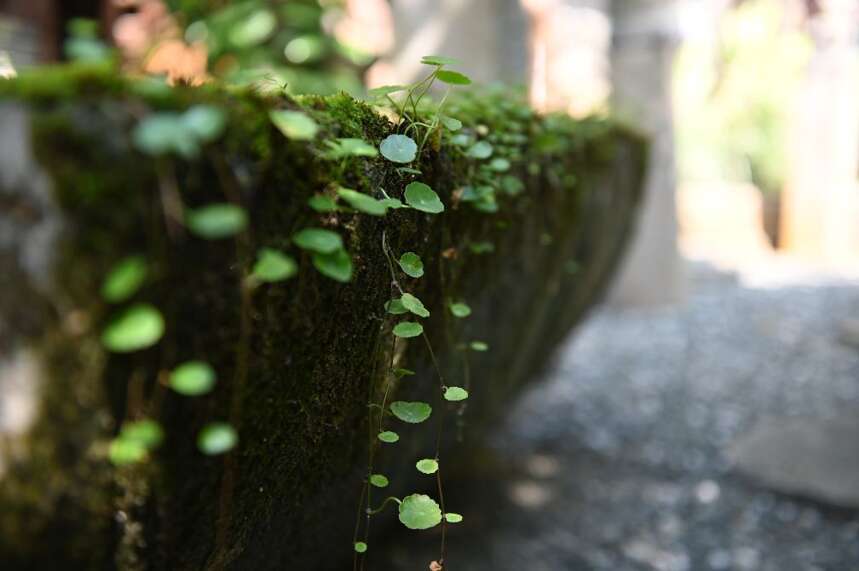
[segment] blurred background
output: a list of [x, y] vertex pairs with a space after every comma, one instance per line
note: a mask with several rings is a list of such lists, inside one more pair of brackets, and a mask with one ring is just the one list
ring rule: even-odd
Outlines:
[[[460, 569], [599, 570], [847, 570], [859, 568], [859, 303], [859, 5], [855, 0], [278, 0], [0, 0], [0, 75], [58, 60], [118, 60], [129, 73], [166, 75], [170, 81], [196, 84], [216, 80], [313, 94], [346, 91], [360, 97], [367, 88], [407, 82], [420, 74], [420, 56], [438, 53], [461, 60], [461, 69], [477, 80], [524, 86], [535, 109], [582, 116], [612, 112], [651, 137], [648, 183], [637, 232], [609, 298], [560, 353], [550, 378], [516, 407], [486, 452], [486, 470], [460, 491], [467, 523], [449, 553]], [[437, 541], [405, 535], [389, 550], [389, 569], [420, 569]]]

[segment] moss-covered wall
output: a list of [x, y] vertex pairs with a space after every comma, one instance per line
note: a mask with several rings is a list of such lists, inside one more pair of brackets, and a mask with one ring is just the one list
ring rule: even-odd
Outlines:
[[[44, 377], [40, 413], [24, 447], [29, 453], [14, 457], [0, 482], [0, 560], [17, 569], [85, 568], [164, 569], [335, 569], [351, 558], [352, 526], [366, 467], [368, 396], [378, 392], [393, 350], [400, 364], [418, 373], [399, 384], [398, 399], [422, 398], [450, 411], [449, 446], [464, 450], [504, 411], [523, 383], [536, 377], [556, 345], [602, 292], [630, 228], [642, 178], [644, 143], [636, 136], [605, 119], [539, 118], [509, 96], [493, 93], [457, 99], [449, 109], [466, 127], [508, 152], [525, 192], [500, 198], [498, 213], [480, 213], [457, 198], [480, 166], [445, 137], [434, 141], [414, 164], [448, 207], [438, 217], [403, 209], [379, 218], [356, 213], [317, 214], [307, 206], [307, 198], [341, 184], [376, 196], [380, 188], [396, 198], [415, 177], [382, 158], [323, 159], [324, 139], [360, 136], [375, 146], [394, 126], [368, 106], [344, 95], [299, 100], [215, 88], [156, 90], [96, 68], [45, 69], [0, 85], [0, 98], [23, 103], [30, 112], [35, 155], [53, 179], [53, 195], [66, 223], [57, 251], [48, 314], [25, 341], [40, 354]], [[143, 253], [154, 262], [155, 273], [135, 299], [151, 302], [165, 314], [167, 333], [156, 347], [127, 355], [108, 355], [98, 344], [99, 333], [114, 309], [99, 299], [101, 281], [112, 264], [130, 253]], [[228, 111], [227, 132], [195, 161], [153, 160], [134, 150], [128, 133], [151, 109], [179, 109], [205, 101]], [[411, 250], [423, 256], [426, 276], [404, 282], [433, 312], [426, 329], [449, 384], [468, 384], [471, 393], [465, 413], [439, 399], [426, 346], [413, 341], [393, 343], [391, 329], [396, 319], [383, 311], [393, 289], [381, 242], [382, 232], [395, 255]], [[164, 222], [164, 185], [173, 182], [189, 207], [227, 199], [240, 202], [250, 215], [249, 231], [239, 240], [203, 241]], [[311, 224], [339, 231], [356, 265], [352, 282], [343, 285], [322, 276], [289, 240], [296, 231]], [[107, 443], [123, 420], [143, 416], [158, 418], [167, 435], [151, 462], [115, 469], [106, 459]], [[394, 494], [415, 490], [414, 461], [434, 449], [435, 430], [405, 427], [399, 444], [379, 455], [380, 470], [391, 477]], [[296, 278], [243, 293], [240, 282], [258, 247], [277, 247], [294, 255], [301, 267]], [[194, 399], [172, 393], [163, 386], [165, 372], [183, 360], [207, 359], [219, 373], [214, 393]], [[301, 106], [324, 128], [314, 142], [289, 141], [267, 120], [269, 108]], [[210, 420], [230, 420], [239, 428], [240, 444], [234, 453], [209, 458], [196, 450], [195, 435]], [[474, 312], [467, 320], [454, 320], [445, 308], [450, 298], [466, 299]], [[476, 338], [490, 344], [487, 353], [463, 352], [458, 346]]]

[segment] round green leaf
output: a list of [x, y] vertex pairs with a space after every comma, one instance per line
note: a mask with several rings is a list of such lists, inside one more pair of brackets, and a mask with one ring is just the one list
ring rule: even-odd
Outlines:
[[298, 271], [298, 266], [293, 258], [275, 249], [269, 248], [261, 248], [258, 253], [256, 262], [253, 268], [252, 275], [258, 280], [264, 282], [276, 282], [285, 280], [294, 276]]
[[390, 431], [384, 431], [377, 434], [377, 438], [381, 441], [385, 443], [395, 443], [399, 440], [399, 436], [396, 432]]
[[433, 459], [420, 459], [416, 464], [417, 470], [424, 474], [428, 475], [433, 474], [438, 471], [438, 462]]
[[316, 228], [305, 228], [294, 235], [292, 240], [300, 248], [322, 254], [329, 254], [334, 252], [343, 248], [342, 238], [335, 232], [328, 230]]
[[386, 301], [385, 308], [387, 312], [394, 315], [398, 315], [408, 313], [408, 310], [403, 305], [401, 299], [394, 299], [387, 302]]
[[421, 60], [421, 64], [441, 66], [448, 65], [456, 65], [460, 63], [460, 61], [456, 59], [448, 57], [436, 55], [431, 55], [427, 56], [423, 56]]
[[337, 210], [336, 202], [331, 198], [327, 196], [318, 194], [311, 197], [308, 201], [308, 205], [314, 210], [318, 212], [333, 212]]
[[394, 327], [393, 332], [395, 336], [403, 338], [410, 338], [420, 336], [423, 332], [423, 328], [420, 323], [410, 322], [401, 322]]
[[387, 159], [393, 162], [400, 163], [410, 163], [415, 159], [417, 152], [417, 145], [414, 140], [407, 136], [396, 134], [392, 134], [385, 138], [381, 143], [379, 149], [382, 155]]
[[403, 271], [405, 273], [411, 277], [415, 278], [419, 278], [424, 275], [424, 267], [421, 258], [416, 254], [412, 252], [403, 253], [398, 261], [399, 265]]
[[439, 506], [433, 499], [426, 495], [422, 494], [412, 494], [404, 498], [399, 506], [399, 519], [407, 528], [415, 530], [420, 530], [432, 528], [440, 523], [442, 518], [442, 514]]
[[404, 293], [400, 300], [403, 307], [410, 312], [420, 317], [424, 317], [425, 318], [430, 316], [430, 312], [424, 306], [420, 299], [413, 295], [408, 293]]
[[182, 116], [182, 122], [186, 129], [193, 133], [196, 138], [203, 142], [208, 142], [217, 139], [222, 133], [226, 125], [226, 117], [223, 111], [216, 107], [209, 105], [196, 105], [185, 112]]
[[469, 157], [477, 159], [487, 159], [493, 154], [493, 148], [491, 144], [485, 141], [478, 141], [468, 149], [466, 153]]
[[470, 344], [470, 348], [475, 351], [484, 352], [488, 350], [489, 346], [485, 342], [479, 341], [472, 341]]
[[350, 156], [375, 157], [379, 154], [376, 148], [362, 139], [356, 138], [340, 138], [333, 141], [325, 141], [330, 149], [326, 154], [327, 158], [338, 159]]
[[455, 85], [468, 85], [472, 83], [471, 79], [462, 73], [450, 70], [440, 70], [435, 74], [438, 80], [444, 83]]
[[440, 119], [441, 123], [449, 130], [453, 132], [457, 131], [462, 128], [462, 122], [457, 119], [451, 117], [443, 116]]
[[455, 387], [449, 387], [445, 390], [444, 395], [445, 400], [455, 402], [466, 400], [468, 397], [468, 392], [463, 388], [453, 386]]
[[116, 438], [111, 442], [108, 452], [108, 456], [112, 464], [119, 466], [131, 464], [139, 462], [145, 459], [147, 455], [147, 449], [142, 443], [121, 438]]
[[375, 98], [383, 97], [387, 95], [408, 89], [408, 87], [403, 85], [386, 85], [368, 90], [368, 96]]
[[190, 230], [199, 237], [206, 239], [220, 239], [232, 236], [244, 230], [247, 224], [247, 216], [243, 208], [227, 203], [215, 203], [190, 211], [186, 216], [186, 223]]
[[132, 134], [132, 138], [136, 148], [145, 153], [156, 156], [163, 155], [174, 152], [186, 158], [193, 158], [199, 153], [199, 144], [193, 132], [183, 125], [181, 115], [174, 113], [151, 113], [137, 124]]
[[450, 304], [449, 308], [451, 312], [455, 317], [459, 318], [463, 318], [468, 317], [471, 313], [471, 309], [466, 303], [462, 302], [456, 302]]
[[376, 216], [384, 216], [387, 211], [387, 206], [381, 201], [362, 193], [346, 188], [339, 188], [338, 195], [344, 199], [354, 209], [364, 213]]
[[342, 283], [346, 283], [351, 280], [353, 272], [353, 266], [351, 258], [345, 250], [340, 249], [328, 254], [317, 253], [312, 257], [313, 264], [316, 269], [325, 276]]
[[372, 474], [369, 479], [370, 484], [376, 487], [380, 488], [384, 488], [389, 485], [389, 481], [387, 477], [383, 475], [379, 474]]
[[303, 112], [284, 110], [274, 110], [269, 112], [270, 121], [287, 137], [296, 140], [312, 140], [315, 136], [320, 128], [314, 120]]
[[171, 373], [169, 379], [169, 386], [179, 393], [188, 396], [196, 396], [205, 394], [211, 391], [215, 384], [216, 378], [216, 374], [214, 370], [208, 363], [201, 361], [188, 361], [175, 368]]
[[164, 331], [164, 321], [159, 311], [154, 307], [148, 304], [136, 304], [127, 309], [111, 322], [104, 331], [101, 337], [101, 341], [106, 348], [115, 352], [132, 352], [152, 346], [159, 341]]
[[139, 443], [147, 449], [151, 449], [161, 443], [164, 435], [163, 430], [157, 421], [150, 419], [143, 419], [141, 420], [129, 422], [124, 424], [120, 432], [119, 438], [126, 441], [131, 441]]
[[490, 162], [489, 167], [493, 170], [497, 172], [504, 172], [510, 169], [510, 162], [506, 159], [498, 157], [500, 158], [495, 158]]
[[423, 422], [430, 417], [432, 410], [431, 406], [424, 402], [417, 401], [417, 402], [396, 401], [390, 404], [390, 411], [399, 419], [404, 422], [415, 424]]
[[452, 512], [448, 512], [444, 515], [446, 522], [454, 524], [459, 523], [463, 521], [463, 516], [460, 514]]
[[229, 40], [235, 46], [241, 48], [248, 48], [259, 44], [265, 41], [274, 31], [277, 25], [277, 18], [270, 10], [260, 9], [251, 14], [250, 16], [236, 20], [229, 32]]
[[368, 545], [364, 542], [355, 542], [354, 545], [354, 550], [358, 553], [364, 553], [368, 550]]
[[437, 194], [426, 184], [419, 182], [412, 182], [405, 188], [405, 200], [408, 205], [418, 210], [429, 213], [436, 214], [444, 211], [444, 206]]
[[101, 294], [106, 301], [114, 303], [126, 300], [138, 290], [145, 280], [147, 273], [147, 265], [145, 259], [141, 256], [130, 256], [122, 260], [111, 269], [102, 285]]
[[234, 448], [238, 441], [238, 436], [235, 430], [231, 425], [221, 422], [214, 422], [205, 426], [200, 432], [197, 440], [198, 448], [204, 453], [208, 455], [216, 455], [224, 453]]

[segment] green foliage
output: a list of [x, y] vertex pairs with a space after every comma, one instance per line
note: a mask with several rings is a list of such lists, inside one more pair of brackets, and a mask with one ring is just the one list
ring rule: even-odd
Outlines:
[[403, 338], [410, 338], [420, 336], [423, 332], [423, 328], [420, 323], [412, 322], [401, 322], [394, 327], [393, 332], [395, 336]]
[[390, 409], [394, 416], [404, 422], [415, 424], [423, 422], [430, 417], [432, 410], [431, 406], [427, 403], [418, 401], [414, 402], [400, 401], [396, 401], [391, 404]]
[[196, 105], [183, 113], [167, 112], [151, 113], [139, 122], [132, 133], [133, 141], [138, 150], [154, 156], [167, 155], [173, 153], [187, 159], [192, 159], [197, 157], [203, 144], [216, 140], [224, 131], [226, 124], [226, 118], [223, 111], [215, 107], [207, 105]]
[[472, 83], [470, 78], [463, 74], [462, 73], [450, 70], [440, 70], [435, 74], [438, 80], [444, 83], [455, 85], [468, 85]]
[[488, 350], [489, 346], [485, 342], [479, 341], [472, 341], [469, 346], [474, 351], [480, 352], [484, 352]]
[[410, 312], [405, 307], [400, 298], [390, 300], [385, 304], [385, 308], [387, 312], [393, 315], [397, 315], [404, 314]]
[[463, 318], [468, 317], [471, 313], [471, 309], [466, 303], [462, 302], [451, 302], [449, 307], [451, 314], [458, 318]]
[[356, 138], [340, 138], [333, 140], [326, 140], [325, 143], [330, 149], [324, 154], [327, 158], [335, 160], [352, 156], [363, 157], [375, 157], [379, 154], [377, 149], [362, 139]]
[[395, 443], [399, 440], [399, 436], [396, 432], [390, 431], [384, 431], [377, 434], [377, 439], [385, 443]]
[[321, 254], [331, 254], [343, 248], [343, 243], [341, 237], [335, 232], [328, 230], [316, 228], [305, 228], [294, 235], [292, 239], [294, 244], [300, 248]]
[[211, 240], [229, 238], [243, 231], [246, 227], [248, 222], [246, 213], [241, 207], [227, 203], [215, 203], [192, 210], [186, 213], [186, 225], [194, 234], [202, 238]]
[[198, 435], [197, 444], [200, 451], [207, 455], [219, 455], [227, 452], [234, 448], [238, 442], [238, 435], [235, 430], [230, 424], [222, 422], [213, 422], [208, 424], [202, 429]]
[[430, 312], [424, 306], [420, 299], [413, 295], [405, 292], [400, 299], [401, 306], [406, 310], [420, 317], [426, 318], [430, 316]]
[[107, 302], [116, 303], [127, 300], [137, 292], [146, 279], [148, 269], [146, 261], [142, 256], [129, 256], [117, 263], [110, 271], [102, 284], [101, 295]]
[[460, 514], [452, 512], [447, 512], [444, 516], [446, 521], [452, 524], [461, 523], [463, 520], [463, 516]]
[[372, 474], [369, 479], [369, 483], [374, 486], [380, 488], [384, 488], [388, 486], [389, 482], [388, 478], [383, 475], [379, 474]]
[[255, 279], [261, 282], [276, 282], [286, 280], [296, 275], [298, 271], [298, 266], [294, 259], [278, 250], [270, 248], [263, 248], [258, 251], [257, 259], [251, 274]]
[[490, 143], [483, 141], [478, 141], [471, 146], [466, 153], [470, 158], [472, 158], [480, 160], [487, 159], [493, 155], [493, 148]]
[[398, 263], [401, 269], [409, 276], [413, 278], [421, 278], [424, 274], [424, 267], [420, 256], [412, 252], [403, 253], [398, 261]]
[[431, 528], [439, 524], [442, 519], [442, 513], [438, 503], [427, 495], [421, 494], [413, 494], [403, 498], [399, 506], [399, 519], [407, 528], [415, 530], [422, 530]]
[[428, 56], [424, 56], [421, 60], [422, 65], [423, 64], [435, 66], [456, 65], [461, 63], [458, 59], [443, 56], [433, 55]]
[[385, 138], [381, 143], [379, 149], [382, 155], [387, 159], [393, 162], [400, 163], [411, 163], [416, 157], [418, 148], [414, 140], [407, 136], [396, 134], [392, 134]]
[[367, 543], [358, 541], [360, 542], [354, 542], [354, 550], [358, 553], [364, 553], [367, 551], [368, 547]]
[[215, 385], [216, 379], [216, 374], [213, 368], [207, 363], [203, 361], [188, 361], [175, 368], [171, 373], [169, 379], [169, 384], [172, 389], [181, 394], [188, 396], [197, 396], [209, 393]]
[[346, 188], [339, 188], [338, 195], [346, 201], [354, 209], [367, 214], [375, 216], [384, 216], [387, 212], [388, 207], [385, 202], [381, 201], [362, 193]]
[[165, 325], [160, 312], [152, 305], [141, 303], [128, 308], [110, 322], [102, 334], [101, 339], [103, 345], [111, 351], [121, 353], [137, 351], [152, 346], [160, 340], [163, 334]]
[[310, 117], [303, 112], [284, 110], [274, 110], [269, 112], [269, 117], [271, 121], [279, 131], [289, 139], [298, 140], [310, 140], [314, 138], [319, 130], [318, 124]]
[[132, 464], [145, 460], [149, 452], [160, 444], [163, 439], [163, 431], [158, 423], [149, 419], [145, 419], [124, 424], [118, 436], [112, 440], [108, 452], [108, 456], [111, 462], [117, 466]]
[[313, 265], [318, 271], [327, 277], [339, 282], [344, 283], [351, 281], [353, 273], [353, 266], [351, 258], [347, 252], [343, 249], [338, 249], [331, 253], [318, 253], [313, 256]]
[[468, 392], [463, 388], [453, 386], [455, 387], [449, 387], [445, 390], [444, 395], [445, 400], [453, 402], [457, 402], [465, 400], [468, 398]]
[[308, 201], [308, 205], [317, 212], [323, 213], [334, 212], [338, 210], [335, 200], [327, 196], [318, 194], [311, 197]]
[[406, 187], [404, 196], [406, 203], [414, 209], [433, 214], [437, 214], [444, 211], [444, 205], [436, 193], [426, 184], [419, 182], [412, 182]]
[[437, 472], [439, 467], [437, 460], [433, 459], [420, 459], [416, 464], [417, 470], [424, 474], [428, 475], [433, 474]]

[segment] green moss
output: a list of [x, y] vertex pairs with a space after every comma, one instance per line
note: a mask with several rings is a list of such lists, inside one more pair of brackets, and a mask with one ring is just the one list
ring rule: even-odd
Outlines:
[[[147, 565], [152, 568], [332, 568], [351, 552], [351, 528], [366, 456], [367, 396], [379, 393], [394, 351], [398, 363], [419, 372], [398, 390], [406, 397], [432, 399], [435, 387], [424, 347], [392, 338], [383, 307], [392, 294], [387, 264], [381, 248], [382, 230], [394, 255], [415, 250], [424, 260], [426, 275], [408, 286], [434, 314], [426, 326], [449, 380], [463, 377], [462, 341], [478, 338], [489, 342], [494, 352], [468, 358], [492, 389], [470, 390], [469, 415], [487, 419], [540, 365], [553, 341], [569, 328], [601, 288], [618, 253], [636, 202], [643, 152], [640, 140], [606, 121], [538, 117], [521, 103], [495, 92], [452, 101], [449, 111], [511, 163], [508, 174], [520, 178], [526, 191], [513, 197], [498, 191], [499, 213], [487, 215], [460, 201], [462, 187], [475, 181], [494, 185], [501, 176], [467, 155], [446, 136], [433, 142], [416, 164], [448, 207], [443, 217], [398, 209], [381, 218], [345, 213], [319, 215], [306, 206], [310, 196], [341, 184], [373, 195], [381, 188], [397, 198], [413, 178], [382, 158], [329, 161], [322, 156], [326, 138], [360, 136], [376, 146], [395, 127], [366, 104], [345, 95], [288, 99], [216, 88], [141, 90], [109, 70], [77, 67], [40, 71], [0, 85], [0, 96], [31, 103], [36, 156], [54, 178], [56, 198], [69, 224], [56, 273], [67, 306], [82, 310], [91, 326], [84, 338], [97, 356], [78, 367], [43, 400], [45, 441], [75, 441], [76, 453], [66, 458], [49, 449], [21, 465], [21, 473], [76, 474], [99, 468], [115, 483], [59, 479], [32, 527], [18, 524], [33, 494], [23, 496], [0, 522], [24, 549], [35, 549], [68, 487], [75, 517], [89, 517], [93, 526], [73, 531], [81, 544], [101, 545], [91, 559], [75, 559], [79, 567], [98, 568], [111, 551], [122, 566]], [[113, 310], [98, 299], [100, 279], [115, 261], [131, 253], [145, 253], [156, 272], [137, 297], [159, 307], [169, 324], [158, 347], [130, 356], [105, 356], [92, 341]], [[231, 118], [225, 135], [194, 162], [147, 159], [132, 148], [128, 136], [142, 109], [181, 109], [198, 100], [222, 107]], [[173, 180], [186, 206], [238, 199], [253, 221], [247, 237], [238, 241], [202, 241], [171, 225], [160, 200]], [[158, 417], [168, 435], [149, 469], [113, 474], [105, 463], [103, 449], [111, 432], [129, 415]], [[340, 232], [355, 264], [355, 280], [344, 287], [314, 271], [309, 256], [291, 245], [290, 236], [311, 224]], [[286, 283], [260, 286], [249, 296], [242, 296], [243, 272], [260, 246], [288, 250], [300, 263], [300, 274]], [[191, 399], [167, 392], [157, 381], [164, 370], [195, 357], [213, 364], [220, 379], [212, 395]], [[202, 456], [195, 448], [196, 431], [211, 420], [232, 420], [241, 433], [239, 451], [228, 459]], [[302, 108], [323, 127], [320, 136], [310, 143], [289, 141], [267, 121], [272, 107]], [[394, 493], [414, 472], [412, 459], [428, 444], [415, 434], [399, 443], [400, 455], [385, 458]], [[74, 354], [82, 340], [56, 336], [61, 319], [38, 345], [49, 363], [53, 354]], [[453, 321], [443, 307], [449, 297], [466, 298], [474, 311], [470, 319]], [[92, 395], [89, 400], [64, 404], [65, 415], [50, 414], [71, 384]], [[478, 255], [468, 248], [474, 242], [493, 242], [496, 255]], [[105, 540], [111, 510], [123, 512], [123, 523]], [[579, 260], [584, 270], [574, 278], [560, 270], [568, 259]], [[92, 428], [86, 418], [113, 418]], [[517, 324], [506, 335], [498, 323]], [[10, 500], [0, 492], [0, 512]], [[11, 547], [0, 540], [0, 557]]]

